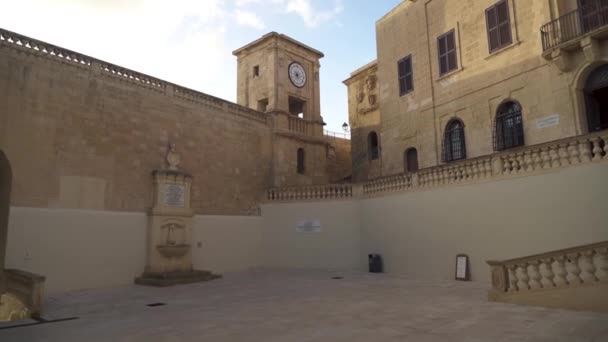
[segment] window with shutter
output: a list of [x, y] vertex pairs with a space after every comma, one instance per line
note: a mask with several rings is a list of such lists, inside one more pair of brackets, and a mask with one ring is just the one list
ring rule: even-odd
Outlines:
[[458, 68], [457, 63], [457, 57], [455, 37], [455, 31], [451, 29], [451, 31], [438, 37], [438, 51], [439, 65], [440, 75], [444, 75]]
[[488, 36], [488, 44], [490, 53], [500, 49], [509, 45], [512, 43], [512, 39], [510, 17], [508, 4], [508, 0], [501, 0], [493, 6], [487, 9], [486, 10], [486, 21]]
[[412, 61], [411, 54], [398, 62], [398, 74], [399, 88], [400, 96], [402, 96], [412, 91], [413, 91], [413, 76]]

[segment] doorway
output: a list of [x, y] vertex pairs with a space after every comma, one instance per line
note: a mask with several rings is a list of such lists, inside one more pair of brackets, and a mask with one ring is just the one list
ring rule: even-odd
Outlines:
[[589, 132], [595, 132], [608, 129], [608, 64], [599, 67], [590, 74], [586, 82], [584, 91], [585, 97], [586, 110], [588, 127]]
[[4, 281], [4, 271], [6, 247], [7, 242], [8, 224], [10, 205], [10, 196], [12, 177], [12, 173], [9, 162], [5, 154], [0, 149], [0, 296], [6, 289]]

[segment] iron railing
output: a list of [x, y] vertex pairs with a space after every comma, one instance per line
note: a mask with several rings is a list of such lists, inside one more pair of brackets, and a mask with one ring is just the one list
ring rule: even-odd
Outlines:
[[546, 24], [541, 27], [541, 36], [543, 47], [543, 51], [550, 49], [578, 38], [589, 32], [602, 27], [608, 25], [608, 3], [604, 1], [596, 1], [593, 6], [583, 7], [568, 13]]

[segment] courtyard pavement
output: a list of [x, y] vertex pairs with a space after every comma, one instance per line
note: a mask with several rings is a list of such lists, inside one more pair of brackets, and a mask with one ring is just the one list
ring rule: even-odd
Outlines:
[[[81, 291], [48, 298], [45, 304], [47, 320], [78, 316], [76, 320], [0, 330], [0, 341], [88, 341], [206, 341], [369, 341], [475, 341], [494, 342], [545, 341], [549, 342], [608, 341], [608, 314], [576, 312], [486, 302], [487, 285], [478, 283], [424, 281], [387, 275], [287, 270], [259, 270], [232, 274], [212, 282], [166, 288], [131, 286]], [[151, 307], [145, 305], [159, 302], [167, 305]], [[330, 279], [342, 275], [344, 279]]]

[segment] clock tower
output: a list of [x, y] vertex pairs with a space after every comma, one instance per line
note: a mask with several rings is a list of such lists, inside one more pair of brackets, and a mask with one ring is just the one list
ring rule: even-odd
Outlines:
[[319, 60], [324, 56], [321, 52], [282, 34], [272, 32], [233, 52], [237, 59], [237, 103], [255, 110], [267, 113], [272, 118], [273, 140], [273, 186], [327, 184], [327, 146], [323, 134], [323, 122], [320, 112]]

